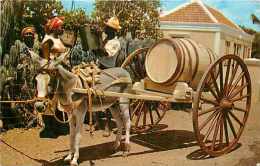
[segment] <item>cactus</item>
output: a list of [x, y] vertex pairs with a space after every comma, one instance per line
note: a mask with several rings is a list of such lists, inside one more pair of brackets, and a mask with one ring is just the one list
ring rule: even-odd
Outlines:
[[5, 54], [3, 60], [3, 66], [9, 67], [10, 63], [10, 58], [9, 54]]
[[14, 6], [14, 1], [4, 0], [1, 3], [1, 10], [0, 14], [1, 20], [1, 31], [0, 36], [3, 38], [5, 38], [6, 34], [7, 34], [8, 30], [10, 27], [11, 18], [13, 17], [14, 11], [13, 4]]

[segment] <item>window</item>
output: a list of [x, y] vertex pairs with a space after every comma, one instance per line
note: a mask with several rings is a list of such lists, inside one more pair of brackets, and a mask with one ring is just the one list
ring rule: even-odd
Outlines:
[[252, 57], [251, 56], [250, 53], [251, 55], [251, 50], [252, 49], [248, 48], [248, 57]]
[[237, 44], [237, 52], [236, 50], [237, 55], [241, 57], [241, 44]]
[[244, 46], [243, 55], [243, 59], [248, 58], [247, 52], [247, 48], [248, 47]]
[[225, 53], [226, 55], [229, 54], [230, 46], [230, 41], [226, 41], [225, 44]]
[[237, 51], [237, 45], [238, 44], [234, 43], [234, 47], [233, 54], [236, 55]]
[[233, 51], [234, 55], [241, 56], [240, 53], [241, 55], [241, 44], [238, 44], [234, 43], [234, 53]]

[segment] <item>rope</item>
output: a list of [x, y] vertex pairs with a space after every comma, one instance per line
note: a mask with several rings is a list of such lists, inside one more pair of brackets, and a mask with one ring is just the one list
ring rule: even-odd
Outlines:
[[24, 156], [25, 156], [30, 159], [39, 163], [42, 163], [37, 160], [38, 159], [33, 158], [30, 156], [21, 151], [10, 145], [6, 142], [4, 140], [0, 139], [1, 142], [10, 148]]
[[22, 101], [23, 100], [18, 101], [12, 100], [0, 101], [0, 103], [31, 103], [37, 100], [37, 98], [33, 98], [35, 99], [26, 100]]
[[89, 118], [90, 133], [91, 136], [93, 136], [93, 131], [94, 133], [93, 128], [93, 120], [92, 117], [93, 119], [92, 115], [93, 111], [92, 113], [92, 96], [93, 92], [92, 94], [92, 88], [89, 88], [88, 91], [88, 104]]
[[17, 100], [19, 101], [15, 100], [0, 100], [0, 103], [30, 103], [34, 102], [38, 100], [47, 100], [48, 102], [49, 99], [42, 97], [35, 97], [35, 98], [28, 100]]

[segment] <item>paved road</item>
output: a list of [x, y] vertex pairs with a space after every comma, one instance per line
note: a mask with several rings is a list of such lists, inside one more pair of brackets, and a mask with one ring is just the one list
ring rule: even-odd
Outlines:
[[[252, 109], [244, 132], [240, 140], [240, 146], [232, 152], [223, 156], [212, 158], [202, 158], [199, 148], [195, 141], [192, 126], [191, 114], [183, 111], [171, 111], [167, 113], [160, 127], [165, 128], [161, 131], [139, 135], [134, 135], [131, 137], [132, 145], [131, 154], [126, 158], [121, 157], [121, 152], [113, 154], [110, 149], [112, 140], [116, 139], [114, 135], [108, 138], [104, 138], [101, 131], [96, 131], [93, 138], [90, 137], [87, 131], [84, 130], [80, 152], [80, 166], [89, 166], [91, 160], [95, 166], [199, 166], [256, 166], [256, 163], [260, 163], [260, 103], [253, 105]], [[66, 155], [68, 148], [68, 136], [61, 136], [56, 139], [40, 139], [38, 136], [39, 129], [32, 129], [27, 131], [15, 129], [1, 135], [2, 139], [20, 151], [20, 152], [14, 150], [1, 142], [0, 149], [1, 154], [0, 163], [4, 166], [38, 166], [42, 165], [55, 166], [53, 165], [62, 166], [66, 165], [62, 162], [62, 158]]]

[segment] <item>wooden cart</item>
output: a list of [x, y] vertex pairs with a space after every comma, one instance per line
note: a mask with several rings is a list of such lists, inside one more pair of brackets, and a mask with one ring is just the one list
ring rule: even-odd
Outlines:
[[[105, 91], [101, 94], [106, 96], [121, 97], [123, 96], [131, 99], [130, 108], [131, 113], [132, 127], [135, 131], [142, 132], [147, 131], [160, 122], [166, 112], [170, 109], [172, 104], [181, 103], [192, 103], [193, 127], [195, 136], [202, 150], [212, 156], [218, 156], [229, 152], [234, 149], [237, 145], [246, 123], [250, 109], [251, 101], [251, 82], [249, 73], [247, 67], [241, 58], [235, 55], [227, 55], [217, 58], [207, 49], [202, 46], [198, 46], [195, 42], [189, 39], [183, 39], [177, 38], [175, 39], [163, 39], [158, 42], [151, 48], [143, 48], [137, 50], [127, 57], [122, 67], [129, 71], [134, 82], [133, 89], [135, 93], [117, 93]], [[182, 73], [179, 72], [165, 82], [161, 81], [164, 77], [155, 77], [162, 82], [160, 83], [151, 80], [153, 73], [147, 74], [147, 66], [152, 65], [146, 59], [152, 56], [156, 53], [162, 53], [175, 51], [182, 56], [183, 59], [179, 58], [176, 63], [183, 65], [178, 68]], [[182, 99], [177, 92], [175, 94], [177, 82], [185, 83], [189, 86], [188, 90], [183, 88], [184, 94]], [[73, 89], [77, 93], [87, 94], [88, 90], [84, 89]], [[206, 60], [200, 57], [208, 53]], [[158, 62], [163, 61], [163, 57], [158, 57]], [[167, 88], [174, 91], [172, 93], [167, 93]], [[192, 54], [199, 59], [192, 59]], [[154, 71], [161, 70], [160, 66]], [[165, 61], [166, 67], [169, 62]], [[177, 76], [179, 80], [172, 80], [176, 78]], [[194, 64], [191, 60], [197, 61]], [[160, 50], [161, 47], [165, 50]], [[185, 55], [187, 58], [183, 58]]]

